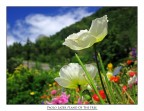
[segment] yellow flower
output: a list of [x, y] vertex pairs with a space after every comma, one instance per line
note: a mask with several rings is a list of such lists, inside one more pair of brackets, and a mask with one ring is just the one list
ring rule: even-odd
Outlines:
[[70, 35], [66, 38], [64, 43], [62, 44], [65, 45], [74, 50], [80, 50], [91, 47], [93, 44], [98, 42], [102, 41], [107, 34], [107, 25], [108, 21], [107, 19], [107, 15], [104, 16], [100, 18], [95, 18], [97, 19], [93, 20], [91, 26], [89, 30], [85, 29], [87, 30], [81, 30], [80, 32], [76, 33], [74, 33]]
[[77, 104], [79, 102], [75, 101], [74, 100], [74, 104]]
[[113, 64], [111, 63], [109, 63], [107, 67], [109, 68], [107, 69], [111, 71], [113, 68]]
[[108, 79], [110, 80], [110, 79], [113, 75], [113, 73], [109, 71], [106, 73]]
[[30, 95], [35, 95], [35, 92], [30, 92]]
[[53, 84], [49, 84], [49, 87], [53, 86], [51, 85]]

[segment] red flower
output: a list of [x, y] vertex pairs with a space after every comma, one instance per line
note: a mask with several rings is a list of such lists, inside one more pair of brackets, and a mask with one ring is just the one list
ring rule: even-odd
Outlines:
[[96, 101], [100, 101], [100, 100], [97, 94], [95, 94], [91, 97]]
[[[106, 97], [106, 96], [103, 90], [100, 90], [99, 93], [102, 99], [105, 99]], [[100, 100], [97, 94], [95, 94], [91, 97], [96, 101], [100, 101]]]
[[131, 77], [133, 77], [136, 73], [137, 72], [131, 71], [129, 73], [130, 78]]
[[120, 78], [119, 76], [112, 76], [110, 79], [110, 81], [117, 83], [119, 82]]
[[127, 89], [127, 86], [125, 84], [122, 88], [122, 92], [124, 93]]
[[130, 65], [134, 62], [131, 60], [127, 60], [127, 64]]
[[103, 90], [100, 90], [99, 93], [101, 96], [103, 100], [104, 98], [105, 100], [106, 96]]

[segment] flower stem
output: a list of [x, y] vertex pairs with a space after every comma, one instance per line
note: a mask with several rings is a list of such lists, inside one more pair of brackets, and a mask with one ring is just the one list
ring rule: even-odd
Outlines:
[[92, 78], [86, 69], [82, 62], [77, 54], [75, 54], [76, 57], [78, 61], [82, 67], [86, 75], [86, 76], [89, 81], [89, 82], [93, 88], [95, 92], [98, 96], [99, 97], [102, 104], [106, 104], [105, 103], [101, 97], [95, 85], [93, 80], [92, 79]]
[[82, 104], [83, 100], [81, 87], [80, 85], [78, 86], [79, 92], [79, 96], [80, 94], [79, 101], [78, 100], [79, 103], [77, 104]]
[[109, 81], [108, 80], [107, 75], [106, 77], [106, 72], [104, 68], [103, 61], [102, 61], [100, 53], [98, 53], [98, 59], [99, 59], [102, 70], [104, 76], [106, 81], [106, 86], [107, 84], [108, 90], [109, 92], [113, 102], [116, 103], [116, 98], [112, 90], [112, 88]]
[[136, 97], [135, 93], [136, 94], [135, 88], [136, 89], [135, 83], [132, 87], [132, 92], [135, 103], [137, 102], [136, 99], [137, 101]]
[[126, 94], [130, 100], [134, 103], [136, 102], [131, 98], [131, 97], [127, 91], [125, 91]]
[[97, 65], [99, 75], [102, 87], [105, 93], [108, 103], [111, 104], [111, 103], [108, 96], [106, 91], [104, 85], [100, 71], [100, 70], [97, 58], [98, 52], [97, 54], [96, 48], [96, 44], [94, 44], [94, 48], [95, 56], [95, 61]]
[[121, 86], [120, 88], [119, 85], [117, 83], [113, 83], [114, 85], [115, 90], [116, 88], [117, 93], [117, 97], [122, 101], [123, 101], [123, 95], [121, 90]]

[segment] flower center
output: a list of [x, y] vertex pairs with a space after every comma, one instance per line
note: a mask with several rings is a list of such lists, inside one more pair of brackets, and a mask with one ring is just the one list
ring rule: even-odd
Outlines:
[[78, 84], [77, 86], [78, 86], [76, 90], [78, 92], [82, 91], [81, 90], [81, 85]]

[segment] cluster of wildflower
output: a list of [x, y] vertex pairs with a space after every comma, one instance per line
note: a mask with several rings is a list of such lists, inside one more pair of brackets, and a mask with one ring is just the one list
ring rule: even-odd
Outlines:
[[59, 96], [57, 96], [53, 98], [51, 102], [47, 101], [44, 102], [44, 104], [50, 104], [48, 105], [53, 104], [67, 104], [69, 101], [68, 100], [70, 96], [71, 95], [66, 95], [66, 93], [64, 92]]
[[107, 67], [108, 69], [108, 71], [106, 75], [107, 75], [108, 80], [112, 81], [113, 82], [118, 83], [120, 79], [120, 75], [119, 77], [118, 75], [122, 67], [120, 66], [121, 67], [116, 67], [114, 71], [113, 68], [113, 64], [111, 63], [109, 63]]
[[[116, 83], [119, 83], [117, 84], [121, 85], [122, 89], [122, 93], [125, 94], [125, 91], [129, 98], [132, 95], [137, 95], [135, 94], [128, 94], [128, 92], [131, 92], [131, 90], [137, 90], [132, 88], [132, 87], [137, 85], [138, 80], [137, 77], [137, 63], [136, 52], [136, 48], [132, 48], [132, 51], [130, 53], [129, 59], [123, 63], [122, 62], [121, 66], [119, 66], [113, 69], [113, 67], [112, 63], [109, 63], [107, 67], [108, 69], [107, 74], [106, 74], [109, 81]], [[130, 103], [129, 101], [130, 105], [132, 103], [134, 103], [134, 101], [130, 99]], [[125, 82], [123, 84], [123, 81], [127, 81]], [[136, 93], [136, 91], [133, 91], [134, 92]], [[120, 80], [121, 77], [121, 82]]]
[[[134, 48], [130, 53], [131, 57], [134, 58], [127, 61], [127, 65], [125, 66], [120, 65], [114, 69], [113, 68], [113, 64], [111, 63], [108, 64], [108, 71], [106, 75], [104, 73], [104, 79], [105, 77], [107, 81], [104, 82], [102, 76], [101, 78], [101, 73], [100, 69], [96, 67], [92, 64], [88, 64], [84, 65], [76, 53], [76, 58], [77, 58], [80, 64], [76, 63], [68, 63], [70, 64], [64, 66], [60, 69], [59, 76], [54, 79], [58, 84], [64, 88], [72, 89], [76, 89], [76, 93], [79, 93], [77, 104], [85, 104], [84, 101], [85, 100], [83, 95], [82, 94], [85, 89], [89, 86], [91, 87], [89, 88], [95, 91], [91, 93], [92, 97], [84, 97], [88, 99], [87, 100], [91, 101], [92, 99], [93, 103], [96, 103], [100, 102], [103, 104], [106, 102], [110, 102], [109, 98], [107, 97], [111, 95], [111, 99], [112, 98], [112, 94], [117, 97], [115, 98], [119, 98], [118, 94], [116, 95], [116, 91], [114, 90], [113, 85], [115, 85], [119, 92], [119, 87], [123, 88], [122, 89], [122, 92], [126, 94], [131, 101], [134, 102], [133, 100], [127, 92], [127, 85], [126, 85], [122, 83], [123, 77], [124, 76], [120, 76], [120, 72], [121, 73], [125, 74], [125, 71], [121, 72], [122, 68], [124, 67], [128, 67], [126, 71], [132, 70], [133, 72], [132, 66], [136, 59], [136, 51]], [[107, 34], [107, 26], [108, 21], [107, 19], [107, 15], [103, 16], [103, 17], [93, 20], [91, 26], [89, 30], [86, 29], [81, 31], [77, 33], [74, 33], [68, 36], [63, 44], [64, 45], [68, 46], [70, 49], [75, 50], [80, 50], [91, 47], [94, 44], [103, 40]], [[66, 92], [61, 92], [63, 93], [58, 95], [58, 91], [54, 89], [52, 89], [50, 93], [51, 97], [49, 101], [45, 101], [44, 104], [67, 104], [71, 95], [67, 95]], [[129, 76], [128, 85], [130, 86], [137, 83], [136, 82], [137, 78], [136, 73], [132, 72], [129, 72]], [[98, 72], [100, 79], [101, 85], [103, 89], [99, 90], [95, 84], [96, 81], [94, 79], [96, 76], [97, 71]], [[99, 55], [98, 57], [96, 55], [95, 59], [98, 67], [97, 57], [100, 59]], [[111, 92], [109, 95], [106, 93]], [[113, 99], [114, 100], [113, 103], [117, 100]], [[86, 103], [91, 103], [87, 101]], [[111, 86], [108, 84], [111, 83]], [[102, 84], [106, 84], [105, 86]], [[105, 71], [102, 72], [105, 73]], [[121, 86], [119, 85], [122, 84]]]
[[[128, 84], [128, 85], [131, 89], [132, 86], [137, 84], [137, 52], [136, 48], [132, 48], [132, 49], [129, 55], [130, 57], [130, 58], [127, 62], [128, 68], [130, 70], [127, 71], [127, 75], [129, 75], [130, 79], [129, 77]], [[131, 62], [128, 63], [129, 60]]]

